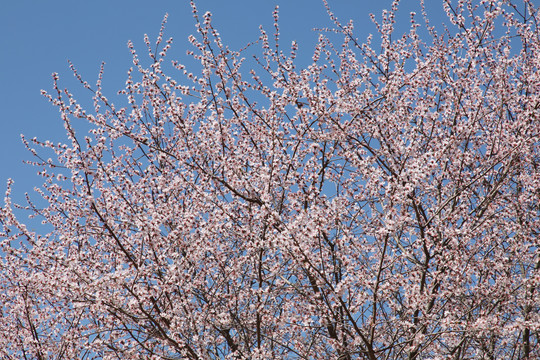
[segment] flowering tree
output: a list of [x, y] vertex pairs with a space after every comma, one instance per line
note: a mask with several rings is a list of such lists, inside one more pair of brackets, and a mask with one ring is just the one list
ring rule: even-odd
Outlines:
[[[0, 216], [2, 226], [0, 276], [0, 354], [6, 359], [144, 358], [167, 359], [531, 359], [540, 357], [540, 247], [540, 52], [539, 11], [528, 1], [448, 1], [443, 1], [448, 26], [431, 26], [422, 3], [421, 23], [412, 13], [409, 31], [402, 35], [393, 33], [398, 1], [375, 22], [378, 35], [362, 43], [353, 34], [353, 23], [341, 23], [326, 6], [342, 43], [337, 45], [321, 32], [310, 66], [299, 70], [295, 65], [297, 43], [285, 51], [279, 45], [278, 15], [275, 11], [275, 37], [261, 29], [256, 68], [245, 72], [243, 53], [230, 50], [221, 41], [208, 13], [200, 17], [193, 4], [198, 36], [190, 38], [202, 70], [195, 75], [174, 61], [183, 82], [165, 74], [165, 58], [172, 40], [163, 41], [163, 26], [155, 47], [146, 39], [151, 61], [146, 68], [131, 45], [133, 60], [124, 91], [126, 106], [118, 108], [102, 94], [101, 77], [94, 89], [75, 74], [93, 95], [94, 109], [86, 110], [54, 79], [54, 93], [44, 95], [60, 110], [70, 142], [66, 144], [25, 140], [45, 181], [40, 191], [45, 207], [29, 201], [26, 208], [48, 225], [49, 233], [31, 231], [14, 214], [9, 187]], [[77, 134], [74, 122], [82, 119], [91, 128], [85, 137]], [[54, 160], [44, 160], [46, 151], [52, 151]]]

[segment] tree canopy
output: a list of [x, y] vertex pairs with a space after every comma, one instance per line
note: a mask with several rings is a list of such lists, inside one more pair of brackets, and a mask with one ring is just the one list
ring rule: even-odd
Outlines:
[[[210, 13], [200, 14], [192, 3], [197, 35], [190, 38], [192, 56], [201, 65], [192, 69], [166, 58], [173, 41], [164, 38], [165, 20], [155, 44], [146, 37], [150, 62], [140, 59], [132, 44], [133, 63], [124, 89], [125, 103], [113, 104], [102, 91], [101, 79], [94, 88], [73, 70], [94, 101], [94, 108], [83, 108], [53, 74], [54, 90], [43, 94], [59, 109], [69, 140], [66, 144], [23, 138], [44, 180], [39, 201], [23, 207], [48, 226], [31, 231], [12, 205], [10, 183], [0, 215], [0, 354], [7, 359], [524, 359], [539, 358], [540, 205], [540, 10], [530, 1], [442, 0], [447, 22], [433, 25], [421, 1], [404, 34], [395, 32], [397, 0], [379, 16], [372, 17], [376, 34], [363, 41], [355, 36], [352, 22], [340, 22], [324, 1], [334, 28], [321, 30], [309, 67], [297, 67], [298, 43], [286, 48], [279, 41], [278, 10], [274, 12], [275, 26], [270, 32], [262, 28], [258, 42], [238, 51], [228, 48], [212, 25]], [[82, 134], [75, 123], [83, 121], [89, 130]]]

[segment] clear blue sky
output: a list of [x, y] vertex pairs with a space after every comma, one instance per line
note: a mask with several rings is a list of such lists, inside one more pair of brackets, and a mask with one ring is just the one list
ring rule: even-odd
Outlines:
[[[170, 58], [183, 57], [188, 46], [187, 35], [196, 33], [188, 0], [85, 0], [18, 0], [1, 2], [0, 9], [0, 173], [0, 193], [3, 194], [7, 178], [11, 177], [16, 181], [14, 189], [16, 201], [27, 191], [32, 192], [33, 187], [41, 184], [42, 180], [33, 174], [38, 170], [21, 162], [32, 158], [20, 141], [20, 134], [24, 133], [29, 138], [36, 136], [43, 140], [64, 141], [64, 129], [57, 110], [40, 95], [40, 89], [52, 90], [51, 72], [59, 72], [62, 86], [73, 90], [79, 100], [89, 99], [91, 95], [81, 90], [68, 68], [67, 59], [71, 60], [90, 84], [95, 83], [101, 61], [106, 61], [104, 83], [111, 96], [124, 85], [127, 70], [131, 65], [131, 57], [126, 45], [129, 39], [134, 41], [141, 54], [144, 54], [143, 34], [148, 33], [153, 40], [158, 32], [164, 13], [170, 13], [165, 37], [173, 36], [175, 40]], [[317, 35], [311, 28], [332, 26], [320, 0], [198, 0], [199, 12], [212, 11], [215, 26], [223, 36], [224, 41], [234, 49], [258, 38], [258, 26], [261, 24], [270, 30], [272, 25], [272, 10], [279, 4], [283, 44], [295, 39], [300, 43], [300, 57], [310, 58]], [[351, 18], [355, 21], [358, 36], [361, 40], [375, 29], [368, 16], [370, 11], [379, 16], [382, 9], [390, 5], [391, 0], [329, 0], [336, 15], [345, 22]], [[417, 0], [403, 0], [402, 19], [407, 27], [408, 13]]]

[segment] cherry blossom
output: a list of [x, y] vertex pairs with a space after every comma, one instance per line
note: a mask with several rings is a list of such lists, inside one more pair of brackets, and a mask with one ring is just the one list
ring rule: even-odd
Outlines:
[[94, 107], [84, 108], [53, 74], [53, 91], [43, 93], [59, 111], [69, 140], [62, 144], [22, 137], [44, 182], [23, 208], [44, 226], [33, 231], [12, 201], [10, 180], [0, 213], [0, 355], [7, 359], [528, 359], [540, 358], [540, 206], [540, 12], [531, 0], [444, 0], [445, 22], [434, 24], [421, 1], [406, 33], [395, 31], [398, 0], [380, 15], [372, 15], [374, 34], [363, 41], [355, 36], [353, 23], [340, 21], [325, 1], [333, 28], [321, 29], [310, 66], [296, 66], [300, 44], [282, 45], [276, 7], [273, 30], [261, 29], [259, 41], [235, 52], [224, 44], [208, 13], [200, 14], [192, 2], [197, 35], [189, 38], [192, 48], [187, 52], [201, 65], [190, 67], [166, 58], [173, 41], [165, 38], [165, 19], [155, 43], [145, 36], [149, 61], [128, 43], [134, 59], [122, 91], [126, 103], [114, 104], [102, 91], [103, 66], [96, 86], [89, 85], [71, 64], [72, 71], [92, 97]]

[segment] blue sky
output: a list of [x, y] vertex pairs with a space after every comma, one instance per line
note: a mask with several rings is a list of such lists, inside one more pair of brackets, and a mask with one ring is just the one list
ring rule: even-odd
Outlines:
[[[82, 90], [70, 72], [67, 62], [69, 58], [89, 83], [95, 83], [101, 62], [106, 62], [104, 80], [105, 88], [111, 96], [124, 85], [127, 70], [131, 65], [131, 56], [126, 45], [128, 40], [133, 40], [140, 53], [144, 54], [143, 34], [148, 33], [154, 40], [165, 12], [170, 14], [165, 37], [173, 36], [175, 40], [169, 59], [179, 57], [181, 62], [188, 47], [187, 36], [196, 32], [188, 0], [158, 0], [154, 1], [126, 0], [94, 0], [90, 1], [72, 0], [19, 0], [3, 1], [0, 7], [0, 116], [0, 192], [3, 194], [8, 177], [15, 180], [14, 192], [16, 201], [27, 191], [32, 192], [33, 187], [41, 185], [41, 179], [35, 175], [37, 169], [22, 163], [32, 158], [20, 141], [20, 134], [56, 142], [65, 140], [64, 129], [56, 108], [40, 95], [40, 90], [52, 90], [51, 72], [60, 73], [61, 86], [73, 90], [78, 100], [88, 100], [91, 94]], [[222, 35], [225, 43], [236, 49], [257, 38], [260, 23], [268, 29], [272, 27], [272, 10], [279, 4], [283, 45], [294, 39], [300, 44], [300, 58], [310, 59], [317, 34], [312, 28], [332, 26], [320, 0], [198, 0], [199, 12], [212, 11], [214, 24]], [[370, 11], [379, 16], [382, 9], [390, 6], [391, 0], [328, 0], [336, 15], [345, 22], [351, 18], [355, 21], [358, 38], [363, 39], [375, 29], [368, 16]], [[417, 0], [403, 0], [402, 20], [406, 30], [408, 13]]]

